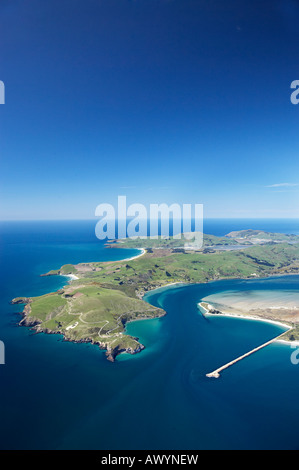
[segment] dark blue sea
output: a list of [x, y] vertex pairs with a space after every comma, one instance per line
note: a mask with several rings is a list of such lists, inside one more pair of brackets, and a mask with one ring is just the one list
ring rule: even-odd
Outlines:
[[[138, 254], [137, 250], [109, 250], [94, 235], [95, 221], [54, 221], [48, 222], [0, 222], [0, 278], [1, 291], [0, 304], [0, 338], [6, 345], [6, 365], [0, 365], [0, 448], [7, 449], [208, 449], [299, 449], [299, 439], [296, 431], [299, 421], [299, 365], [292, 365], [290, 358], [293, 351], [289, 345], [277, 343], [271, 345], [225, 371], [219, 380], [206, 379], [205, 374], [283, 332], [282, 326], [256, 321], [222, 317], [202, 318], [196, 306], [203, 297], [229, 291], [261, 290], [267, 293], [280, 290], [283, 296], [299, 291], [299, 276], [276, 277], [265, 280], [234, 280], [163, 289], [147, 294], [146, 301], [166, 309], [167, 315], [160, 319], [132, 323], [127, 326], [128, 333], [138, 336], [147, 349], [135, 356], [123, 355], [112, 365], [96, 345], [65, 343], [59, 335], [34, 334], [30, 329], [18, 326], [20, 306], [9, 305], [10, 300], [17, 296], [35, 296], [56, 290], [68, 282], [67, 277], [40, 277], [41, 274], [67, 263], [121, 259]], [[250, 228], [276, 232], [299, 234], [299, 220], [263, 220], [207, 219], [204, 223], [204, 232], [222, 236], [231, 231]]]

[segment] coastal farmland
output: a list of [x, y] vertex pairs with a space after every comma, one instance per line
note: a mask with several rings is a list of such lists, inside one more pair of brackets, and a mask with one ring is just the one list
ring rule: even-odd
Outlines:
[[[120, 352], [136, 353], [142, 350], [143, 346], [137, 339], [125, 334], [125, 326], [128, 321], [160, 317], [167, 313], [162, 310], [154, 307], [143, 301], [143, 296], [147, 291], [174, 283], [203, 283], [213, 280], [239, 278], [247, 279], [299, 273], [299, 244], [292, 239], [290, 243], [280, 241], [257, 244], [238, 250], [221, 250], [216, 248], [225, 244], [225, 239], [216, 237], [212, 239], [208, 236], [205, 240], [214, 247], [210, 252], [204, 248], [200, 251], [177, 251], [176, 247], [167, 246], [159, 240], [155, 240], [145, 254], [130, 260], [107, 262], [81, 263], [76, 265], [66, 265], [44, 275], [71, 274], [77, 278], [58, 292], [34, 298], [15, 298], [12, 303], [25, 304], [21, 324], [49, 333], [60, 333], [69, 341], [94, 343], [105, 349], [108, 359], [113, 361]], [[120, 246], [131, 246], [133, 240], [128, 240]], [[267, 319], [267, 312], [260, 311], [260, 316]], [[278, 319], [279, 311], [270, 314]]]

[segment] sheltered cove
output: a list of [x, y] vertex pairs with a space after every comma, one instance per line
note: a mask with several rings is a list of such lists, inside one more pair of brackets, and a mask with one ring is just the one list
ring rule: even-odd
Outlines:
[[[20, 324], [34, 328], [38, 332], [55, 333], [62, 334], [67, 341], [96, 343], [105, 350], [107, 358], [112, 361], [122, 352], [133, 354], [140, 352], [144, 347], [137, 339], [125, 334], [125, 323], [133, 320], [162, 317], [167, 312], [152, 306], [143, 300], [144, 294], [154, 289], [179, 283], [184, 284], [204, 283], [215, 280], [236, 278], [243, 279], [263, 278], [275, 275], [299, 274], [299, 237], [293, 236], [289, 237], [283, 234], [268, 234], [249, 230], [247, 239], [243, 231], [240, 239], [231, 236], [221, 237], [205, 235], [203, 249], [184, 251], [181, 240], [174, 239], [142, 240], [121, 240], [121, 247], [142, 249], [141, 254], [128, 260], [82, 263], [75, 265], [68, 264], [57, 270], [51, 271], [45, 275], [72, 275], [72, 282], [56, 292], [33, 298], [20, 297], [13, 299], [12, 303], [25, 305], [23, 312], [24, 317]], [[249, 247], [234, 251], [234, 247], [246, 243]], [[295, 340], [299, 334], [298, 327], [291, 332]], [[275, 311], [273, 319], [280, 321], [279, 311]], [[299, 323], [299, 311], [294, 318], [295, 323]], [[116, 242], [110, 245], [120, 248], [120, 243]], [[224, 245], [228, 250], [221, 250]]]

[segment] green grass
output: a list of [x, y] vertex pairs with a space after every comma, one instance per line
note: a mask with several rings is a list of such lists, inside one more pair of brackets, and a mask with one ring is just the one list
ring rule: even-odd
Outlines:
[[70, 274], [76, 274], [77, 270], [72, 264], [68, 264], [61, 267], [63, 268], [60, 269], [60, 273], [65, 275]]
[[260, 276], [274, 274], [280, 269], [294, 264], [299, 258], [299, 245], [280, 244], [276, 245], [253, 246], [245, 250], [208, 253], [173, 253], [168, 256], [159, 256], [159, 250], [156, 250], [154, 257], [146, 256], [127, 262], [116, 262], [107, 264], [97, 263], [95, 265], [102, 268], [101, 271], [90, 273], [83, 275], [87, 282], [94, 280], [115, 286], [120, 285], [143, 287], [161, 283], [182, 282], [205, 282], [212, 279], [228, 278], [235, 277], [245, 278], [256, 275]]
[[35, 318], [40, 319], [38, 320], [45, 321], [50, 316], [55, 316], [59, 313], [61, 313], [66, 305], [66, 300], [61, 295], [53, 294], [47, 294], [49, 295], [42, 296], [35, 299], [31, 304], [31, 315]]
[[[114, 289], [108, 289], [94, 284], [75, 289], [71, 294], [64, 295], [52, 294], [30, 299], [31, 312], [29, 316], [40, 321], [39, 330], [61, 333], [70, 341], [91, 341], [99, 344], [109, 350], [118, 352], [125, 349], [132, 350], [138, 350], [142, 347], [136, 339], [124, 334], [125, 330], [124, 324], [128, 321], [143, 318], [152, 318], [160, 316], [165, 312], [156, 308], [141, 300], [127, 296], [124, 292]], [[76, 296], [79, 292], [81, 296]]]
[[[66, 286], [64, 291], [31, 299], [31, 317], [41, 322], [40, 329], [61, 333], [70, 341], [91, 341], [99, 343], [108, 350], [117, 351], [125, 349], [137, 349], [141, 346], [135, 339], [125, 334], [124, 326], [127, 321], [161, 316], [164, 312], [139, 299], [145, 291], [174, 282], [193, 283], [200, 283], [218, 279], [235, 278], [266, 277], [272, 275], [299, 272], [299, 244], [282, 243], [251, 247], [238, 251], [216, 251], [212, 253], [201, 252], [195, 253], [180, 253], [155, 249], [150, 253], [130, 261], [121, 261], [101, 263], [83, 263], [91, 265], [92, 271], [80, 270], [80, 266], [65, 265], [58, 271], [65, 274], [76, 273], [80, 279], [72, 282], [71, 286]], [[210, 238], [206, 238], [210, 244]]]
[[257, 230], [242, 230], [240, 231], [235, 231], [231, 232], [226, 236], [234, 238], [244, 238], [248, 240], [256, 239], [260, 239], [269, 240], [269, 242], [273, 241], [280, 242], [294, 242], [299, 243], [299, 236], [297, 235], [278, 233], [273, 233]]
[[[148, 237], [147, 239], [139, 239], [141, 238], [134, 239], [118, 240], [113, 243], [108, 243], [108, 246], [115, 247], [115, 246], [125, 248], [141, 248], [154, 249], [159, 248], [172, 249], [184, 247], [185, 244], [190, 245], [190, 241], [183, 236], [179, 239], [174, 238], [171, 236], [167, 239], [161, 238], [160, 236], [156, 239], [152, 239]], [[227, 246], [239, 244], [235, 240], [230, 238], [204, 234], [203, 237], [203, 247], [208, 246]]]
[[299, 326], [296, 326], [294, 325], [293, 329], [285, 333], [285, 335], [281, 338], [287, 341], [299, 341]]

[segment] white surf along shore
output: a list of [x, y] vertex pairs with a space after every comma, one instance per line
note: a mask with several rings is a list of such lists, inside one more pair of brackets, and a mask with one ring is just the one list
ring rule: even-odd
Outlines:
[[197, 304], [198, 308], [201, 312], [204, 317], [209, 317], [213, 316], [218, 317], [231, 317], [240, 318], [243, 320], [258, 321], [270, 324], [274, 324], [283, 328], [285, 328], [285, 331], [276, 336], [271, 340], [257, 347], [237, 358], [217, 369], [212, 372], [206, 374], [206, 378], [214, 378], [218, 379], [223, 371], [229, 368], [238, 362], [246, 358], [271, 344], [276, 343], [281, 343], [289, 347], [295, 348], [298, 347], [299, 341], [289, 341], [282, 339], [283, 335], [287, 332], [293, 330], [293, 326], [289, 324], [284, 323], [278, 320], [274, 320], [266, 318], [259, 317], [248, 313], [248, 315], [235, 313], [227, 312], [221, 308], [221, 310], [213, 306], [213, 303], [207, 302], [203, 300]]
[[[289, 330], [293, 329], [299, 322], [299, 290], [295, 289], [268, 289], [263, 287], [260, 289], [246, 289], [246, 288], [226, 290], [222, 292], [216, 292], [203, 297], [200, 304], [205, 314], [215, 314], [230, 317], [237, 317], [250, 320], [261, 321], [274, 324]], [[289, 341], [283, 337], [280, 341], [284, 341], [285, 343], [294, 345], [296, 341]]]
[[67, 277], [69, 279], [69, 283], [70, 282], [74, 280], [78, 280], [79, 278], [79, 277], [73, 274], [67, 274], [69, 275], [60, 274], [64, 277]]
[[[249, 314], [247, 315], [235, 313], [228, 312], [224, 310], [220, 313], [214, 314], [212, 313], [202, 304], [205, 303], [208, 305], [209, 309], [213, 309], [217, 310], [212, 303], [203, 300], [197, 304], [204, 312], [204, 315], [213, 316], [229, 317], [240, 318], [245, 320], [258, 321], [277, 325], [287, 329], [286, 331], [293, 329], [290, 324], [281, 322], [281, 321], [264, 318]], [[139, 254], [129, 258], [125, 258], [118, 261], [131, 261], [139, 258], [145, 255], [148, 251], [144, 248], [137, 248], [140, 252]], [[172, 282], [151, 290], [153, 291], [181, 285], [188, 285], [187, 283], [181, 282]], [[290, 341], [279, 339], [276, 341], [278, 342], [290, 345], [299, 345], [299, 341]], [[79, 277], [73, 274], [63, 275], [63, 276], [68, 278], [69, 282], [80, 279]], [[278, 306], [272, 307], [270, 308], [274, 309], [286, 309], [289, 307]]]
[[128, 258], [126, 258], [118, 261], [129, 261], [142, 257], [140, 256], [144, 256], [147, 252], [146, 249], [142, 248], [138, 249], [140, 252], [141, 250], [141, 253], [135, 256]]
[[[284, 323], [280, 321], [263, 318], [252, 315], [245, 315], [221, 311], [221, 313], [214, 314], [202, 304], [208, 302], [200, 302], [197, 304], [200, 309], [204, 310], [204, 315], [214, 317], [229, 317], [238, 318], [250, 321], [258, 321], [266, 323], [274, 324], [281, 327], [286, 328], [286, 332], [292, 330], [292, 326], [290, 324]], [[280, 339], [276, 341], [279, 342], [290, 345], [295, 345], [299, 344], [299, 341], [289, 341]], [[214, 309], [213, 305], [209, 303], [208, 306], [210, 309]]]
[[[138, 247], [138, 249], [141, 253], [137, 255], [130, 258], [126, 258], [118, 261], [128, 261], [133, 260], [145, 255], [147, 251], [143, 248], [139, 249]], [[69, 279], [69, 282], [80, 279], [79, 277], [73, 274], [60, 274], [60, 275]]]

